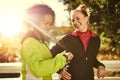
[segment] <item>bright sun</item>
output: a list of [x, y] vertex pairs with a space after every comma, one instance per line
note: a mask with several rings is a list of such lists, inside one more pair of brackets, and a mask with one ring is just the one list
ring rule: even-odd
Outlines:
[[22, 21], [22, 19], [20, 19], [20, 16], [15, 14], [9, 13], [5, 14], [1, 15], [3, 16], [0, 15], [1, 16], [0, 23], [0, 33], [2, 33], [2, 35], [7, 36], [13, 36], [17, 34], [21, 31]]
[[17, 3], [17, 0], [14, 0], [14, 1], [10, 3], [9, 1], [5, 0], [1, 0], [0, 5], [0, 34], [1, 34], [5, 37], [13, 37], [17, 35], [19, 34], [17, 33], [20, 33], [22, 29], [23, 16], [23, 12], [24, 12], [23, 8], [20, 7], [14, 3], [16, 1]]
[[0, 16], [1, 16], [0, 21], [0, 33], [2, 33], [2, 35], [7, 36], [13, 36], [17, 34], [21, 31], [22, 21], [22, 19], [20, 19], [20, 16], [15, 14], [13, 14], [9, 12], [9, 14], [7, 13], [6, 15], [5, 13], [1, 15]]
[[[66, 25], [67, 20], [66, 22], [67, 17], [64, 15], [68, 14], [63, 12], [65, 12], [64, 9], [64, 5], [56, 0], [50, 0], [52, 1], [48, 0], [0, 0], [0, 34], [4, 35], [5, 37], [8, 36], [6, 37], [11, 36], [9, 37], [16, 35], [21, 32], [21, 28], [23, 28], [22, 26], [22, 22], [25, 9], [33, 5], [33, 4], [40, 3], [44, 3], [50, 5], [51, 9], [52, 7], [54, 11], [55, 11], [56, 15], [56, 25], [60, 26], [64, 24]], [[54, 6], [58, 6], [57, 8]], [[61, 15], [62, 17], [62, 18], [60, 17]], [[60, 13], [61, 12], [63, 13]]]

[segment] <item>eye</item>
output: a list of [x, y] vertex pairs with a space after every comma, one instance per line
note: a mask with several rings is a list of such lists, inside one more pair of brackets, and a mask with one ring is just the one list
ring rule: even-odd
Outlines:
[[78, 18], [77, 16], [77, 20], [80, 20], [79, 16]]
[[73, 22], [76, 20], [72, 19], [72, 23]]

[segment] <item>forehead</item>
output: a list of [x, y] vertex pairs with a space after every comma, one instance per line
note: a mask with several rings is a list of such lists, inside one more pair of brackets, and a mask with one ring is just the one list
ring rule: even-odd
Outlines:
[[72, 18], [73, 16], [73, 18], [76, 17], [80, 17], [84, 16], [80, 11], [77, 11], [73, 12]]

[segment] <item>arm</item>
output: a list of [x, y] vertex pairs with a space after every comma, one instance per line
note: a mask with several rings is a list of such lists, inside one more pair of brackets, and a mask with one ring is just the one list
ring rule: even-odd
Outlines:
[[52, 56], [49, 50], [43, 43], [39, 44], [39, 42], [37, 42], [32, 39], [27, 39], [29, 40], [25, 40], [23, 43], [22, 49], [22, 53], [21, 55], [24, 61], [27, 65], [30, 70], [34, 76], [39, 77], [54, 73], [58, 71], [59, 69], [63, 68], [66, 63], [66, 59], [62, 54], [58, 54], [55, 58], [51, 59]]
[[59, 53], [65, 50], [62, 46], [59, 45], [62, 43], [58, 42], [57, 42], [55, 46], [53, 46], [50, 50], [52, 54], [52, 57], [54, 57]]
[[97, 77], [100, 78], [102, 78], [100, 77], [104, 78], [106, 74], [105, 65], [97, 60], [98, 59], [95, 59], [94, 66], [96, 69], [97, 67]]
[[50, 50], [52, 54], [53, 57], [59, 53], [65, 50], [68, 52], [70, 51], [67, 49], [68, 47], [67, 48], [68, 44], [71, 44], [67, 41], [72, 38], [68, 37], [71, 35], [67, 35], [65, 36], [57, 42], [55, 46], [53, 46]]
[[[97, 58], [95, 58], [93, 66], [97, 69], [97, 77], [99, 78], [103, 77], [101, 78], [104, 78], [106, 74], [105, 68], [105, 65], [97, 60]], [[100, 38], [98, 36], [98, 47], [96, 52], [98, 53], [100, 46]]]
[[95, 59], [93, 67], [94, 66], [95, 68], [99, 68], [97, 67], [101, 66], [105, 67], [105, 65], [97, 60], [98, 59]]
[[[63, 37], [61, 40], [56, 43], [56, 45], [51, 48], [51, 52], [53, 56], [53, 57], [59, 53], [65, 50], [66, 44], [65, 44], [67, 40], [66, 41], [66, 37]], [[71, 78], [71, 74], [67, 72], [67, 68], [65, 66], [62, 70], [61, 68], [57, 73], [61, 76], [59, 77], [65, 80], [70, 80]]]
[[[98, 53], [100, 46], [101, 41], [99, 36], [97, 36], [96, 39], [96, 46], [97, 44], [95, 51], [96, 55]], [[105, 65], [101, 63], [97, 60], [97, 57], [96, 57], [93, 64], [94, 67], [97, 68], [100, 66], [104, 66], [105, 68]]]

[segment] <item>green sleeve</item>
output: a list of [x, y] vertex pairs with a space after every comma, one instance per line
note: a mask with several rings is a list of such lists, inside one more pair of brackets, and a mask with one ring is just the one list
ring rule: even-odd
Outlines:
[[54, 58], [52, 58], [52, 54], [51, 54], [49, 49], [48, 48], [45, 44], [39, 42], [32, 38], [28, 38], [28, 39], [24, 41], [22, 47], [22, 51], [21, 56], [28, 67], [33, 75], [37, 77], [40, 77], [48, 75], [56, 72], [60, 69], [63, 68], [66, 63], [66, 58], [61, 54], [56, 55], [56, 57]]
[[24, 62], [22, 62], [22, 63], [22, 80], [26, 80], [26, 68], [25, 70], [26, 66]]

